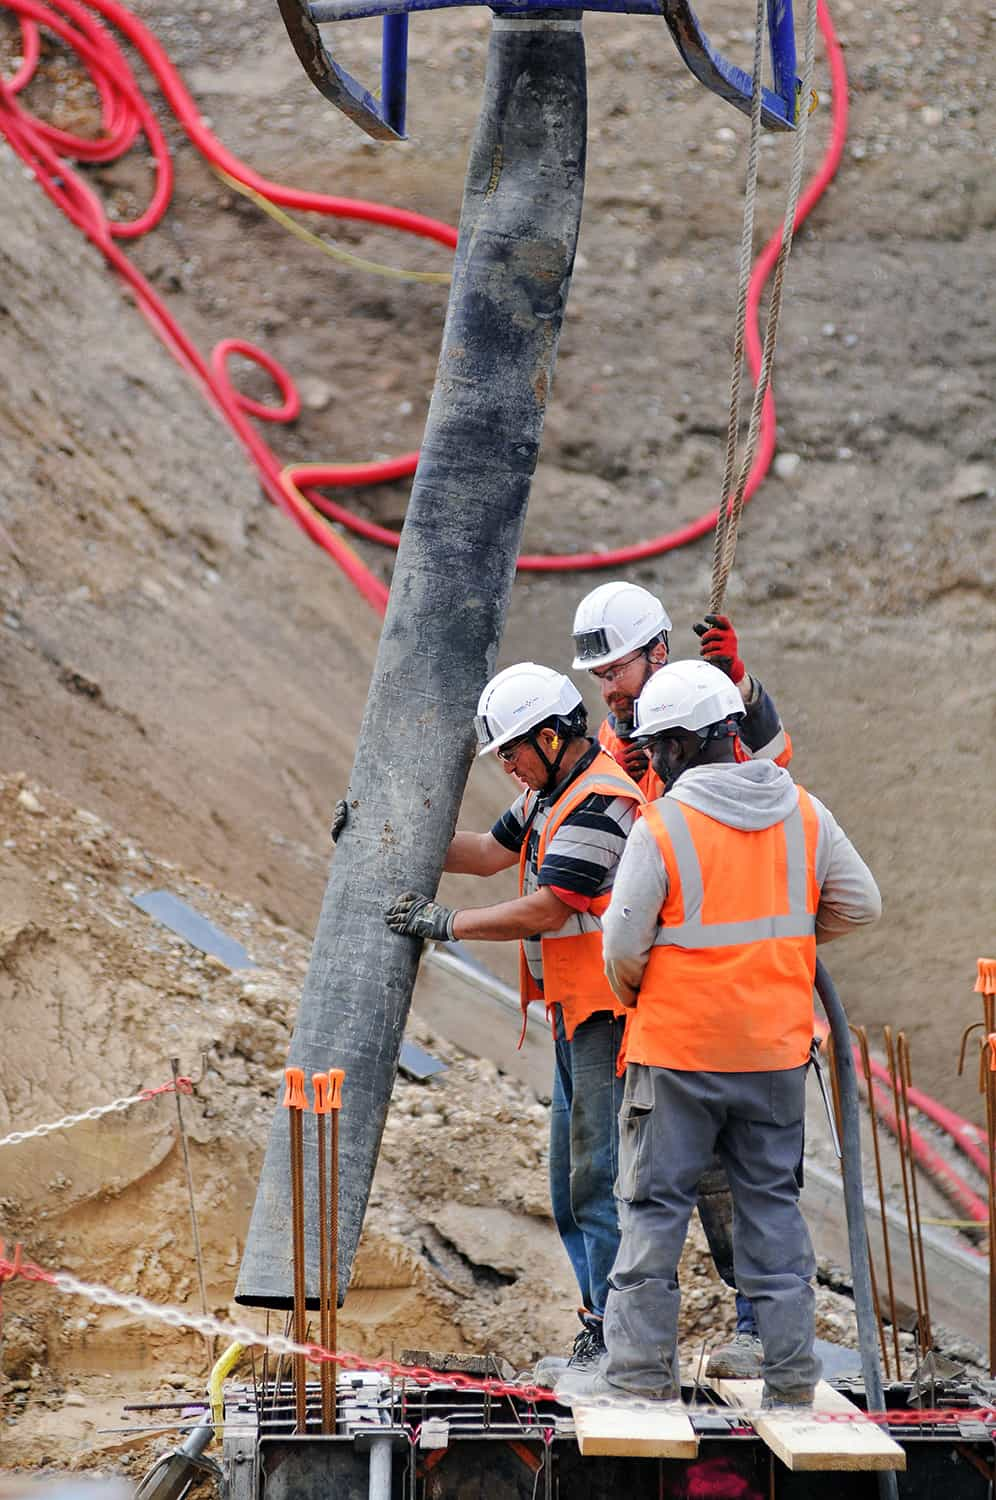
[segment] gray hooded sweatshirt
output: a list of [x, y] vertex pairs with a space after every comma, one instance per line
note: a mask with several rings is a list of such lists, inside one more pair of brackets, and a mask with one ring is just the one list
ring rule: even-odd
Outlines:
[[[659, 924], [659, 914], [668, 890], [668, 878], [655, 838], [643, 818], [638, 818], [628, 839], [616, 875], [610, 904], [603, 918], [603, 950], [607, 975], [613, 990], [623, 1004], [634, 1004]], [[693, 767], [682, 774], [668, 796], [732, 828], [751, 831], [765, 829], [785, 820], [798, 803], [798, 790], [788, 771], [767, 759]], [[828, 809], [810, 793], [819, 824], [815, 874], [821, 892], [816, 921], [816, 943], [826, 942], [860, 926], [874, 922], [881, 914], [881, 896], [872, 874]]]

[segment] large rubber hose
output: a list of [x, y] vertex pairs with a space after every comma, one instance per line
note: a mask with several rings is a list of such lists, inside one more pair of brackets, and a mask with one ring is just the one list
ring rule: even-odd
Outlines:
[[[493, 672], [507, 610], [574, 260], [583, 197], [586, 131], [586, 82], [580, 18], [576, 13], [493, 19], [482, 111], [468, 167], [454, 275], [433, 396], [348, 790], [350, 819], [338, 842], [290, 1051], [290, 1061], [309, 1073], [334, 1066], [346, 1069], [341, 1126], [343, 1149], [339, 1227], [339, 1296], [345, 1291], [365, 1212], [420, 955], [420, 944], [390, 932], [382, 915], [393, 895], [406, 888], [435, 891], [455, 824], [472, 755], [473, 716], [481, 685]], [[284, 1109], [276, 1110], [235, 1296], [242, 1303], [286, 1307], [291, 1295], [287, 1124]], [[309, 1295], [317, 1296], [317, 1224], [314, 1195], [309, 1194], [306, 1221]], [[314, 1135], [308, 1131], [306, 1172], [313, 1171]]]
[[[860, 1106], [857, 1077], [847, 1017], [832, 980], [823, 963], [818, 959], [816, 965], [815, 986], [824, 1008], [834, 1041], [841, 1114], [844, 1194], [861, 1365], [868, 1410], [884, 1411], [884, 1395], [866, 1230], [860, 1133]], [[898, 1482], [893, 1470], [879, 1473], [879, 1492], [884, 1500], [898, 1500]]]

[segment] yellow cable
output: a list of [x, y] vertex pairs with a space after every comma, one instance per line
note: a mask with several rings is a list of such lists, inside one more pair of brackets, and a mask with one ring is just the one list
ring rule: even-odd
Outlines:
[[452, 279], [449, 272], [412, 271], [391, 267], [357, 256], [330, 243], [298, 223], [264, 196], [215, 165], [212, 170], [231, 188], [250, 200], [288, 231], [328, 256], [355, 269], [398, 280], [432, 284], [448, 285]]
[[210, 1399], [212, 1423], [219, 1432], [224, 1418], [222, 1383], [238, 1363], [245, 1351], [245, 1346], [237, 1341], [227, 1348], [216, 1362], [210, 1373], [207, 1384], [207, 1391]]
[[[325, 469], [333, 466], [322, 464], [292, 464], [285, 467], [279, 474], [279, 480], [287, 493], [307, 508], [314, 520], [324, 528], [335, 540], [338, 546], [352, 557], [357, 564], [366, 567], [361, 557], [329, 519], [316, 509], [298, 487], [291, 475], [309, 467], [313, 469]], [[343, 464], [339, 467], [355, 467]]]

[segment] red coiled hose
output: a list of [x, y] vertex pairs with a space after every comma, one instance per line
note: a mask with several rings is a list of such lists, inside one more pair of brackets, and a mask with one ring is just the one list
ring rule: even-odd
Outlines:
[[[49, 196], [98, 247], [135, 292], [141, 308], [176, 358], [199, 379], [257, 466], [265, 492], [337, 561], [363, 596], [383, 612], [388, 591], [339, 536], [302, 503], [302, 494], [315, 510], [366, 539], [397, 547], [397, 533], [357, 516], [318, 493], [316, 485], [346, 487], [383, 482], [414, 473], [418, 454], [408, 453], [387, 461], [301, 468], [308, 487], [297, 492], [293, 467], [283, 475], [276, 457], [245, 419], [250, 416], [270, 421], [292, 421], [299, 407], [292, 378], [277, 362], [253, 345], [225, 340], [207, 363], [148, 283], [114, 245], [115, 240], [139, 237], [160, 222], [172, 193], [172, 166], [164, 137], [113, 34], [90, 13], [95, 11], [131, 42], [147, 64], [188, 137], [209, 162], [281, 207], [373, 222], [455, 247], [456, 233], [449, 225], [416, 213], [371, 202], [291, 189], [262, 177], [227, 151], [202, 121], [195, 104], [164, 50], [144, 24], [115, 0], [0, 0], [21, 19], [24, 58], [13, 80], [0, 82], [0, 128]], [[17, 98], [38, 67], [40, 25], [50, 28], [81, 59], [100, 95], [103, 133], [97, 142], [59, 131], [23, 108]], [[136, 220], [109, 222], [97, 197], [66, 161], [107, 162], [127, 152], [140, 132], [146, 135], [155, 163], [155, 187], [149, 205]], [[712, 530], [717, 516], [714, 510], [675, 530], [647, 541], [609, 551], [521, 556], [518, 567], [527, 572], [622, 567], [680, 547]], [[837, 170], [847, 129], [847, 81], [844, 61], [826, 5], [820, 0], [819, 21], [831, 69], [832, 132], [823, 160], [800, 200], [795, 223], [802, 223]], [[274, 409], [237, 395], [227, 377], [224, 352], [237, 352], [266, 368], [281, 390], [282, 405]], [[761, 292], [777, 255], [780, 231], [768, 242], [754, 268], [748, 295], [747, 354], [755, 378], [761, 361], [757, 314]], [[770, 394], [764, 408], [758, 453], [747, 484], [747, 499], [756, 492], [770, 465], [775, 443], [775, 407]]]

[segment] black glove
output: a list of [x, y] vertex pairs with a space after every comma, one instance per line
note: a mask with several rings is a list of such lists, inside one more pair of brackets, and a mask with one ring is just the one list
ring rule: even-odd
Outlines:
[[456, 911], [414, 891], [409, 891], [399, 895], [385, 913], [386, 924], [398, 934], [439, 942], [454, 940], [453, 926]]
[[338, 799], [334, 805], [330, 830], [330, 836], [334, 846], [348, 821], [348, 805], [345, 799]]

